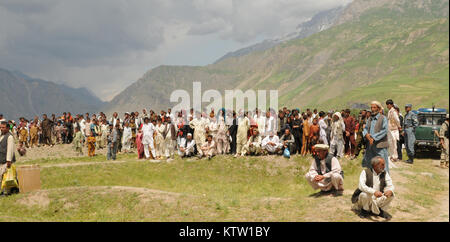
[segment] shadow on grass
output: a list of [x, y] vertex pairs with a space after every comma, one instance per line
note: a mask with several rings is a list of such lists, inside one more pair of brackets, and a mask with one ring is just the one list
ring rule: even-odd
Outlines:
[[331, 190], [327, 191], [321, 191], [314, 193], [308, 196], [311, 197], [317, 198], [321, 197], [328, 196], [332, 195], [333, 191]]
[[[387, 219], [381, 218], [381, 221], [379, 215], [373, 214], [371, 211], [369, 215], [365, 216], [362, 215], [361, 210], [354, 208], [351, 209], [351, 210], [354, 214], [362, 219], [365, 219], [369, 221], [376, 222], [387, 222], [391, 220], [392, 219]], [[374, 219], [374, 217], [376, 218], [378, 219]]]

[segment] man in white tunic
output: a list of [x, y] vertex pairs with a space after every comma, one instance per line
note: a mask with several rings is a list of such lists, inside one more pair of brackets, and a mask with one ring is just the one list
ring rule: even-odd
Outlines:
[[244, 112], [243, 116], [241, 112], [241, 116], [238, 120], [238, 124], [237, 137], [236, 142], [237, 140], [237, 146], [236, 153], [235, 157], [236, 157], [240, 154], [241, 154], [243, 146], [247, 143], [247, 134], [250, 127], [250, 120], [246, 117], [248, 116], [248, 112]]
[[190, 157], [194, 155], [195, 149], [195, 141], [192, 137], [192, 133], [188, 133], [186, 137], [187, 138], [181, 138], [181, 139], [178, 151], [179, 156], [183, 157], [182, 158], [186, 157]]
[[397, 112], [394, 106], [394, 102], [390, 99], [386, 101], [386, 105], [389, 110], [388, 115], [388, 141], [389, 147], [388, 149], [389, 157], [393, 162], [398, 161], [398, 157], [397, 144], [400, 137], [399, 129], [401, 129], [400, 120]]
[[215, 154], [216, 156], [216, 145], [213, 139], [212, 135], [208, 135], [207, 140], [200, 149], [198, 149], [199, 156], [198, 154], [198, 156], [200, 160], [203, 156], [207, 156], [208, 159], [211, 159]]
[[207, 123], [200, 117], [200, 113], [197, 113], [196, 117], [192, 120], [189, 123], [190, 128], [194, 129], [194, 138], [195, 142], [197, 145], [198, 149], [203, 146], [203, 145], [205, 142], [205, 133], [206, 125]]
[[266, 121], [266, 117], [262, 114], [260, 110], [258, 110], [257, 108], [256, 113], [254, 116], [254, 120], [255, 120], [258, 127], [259, 134], [263, 139], [265, 136], [265, 131]]
[[328, 152], [329, 146], [324, 144], [318, 144], [314, 146], [314, 149], [317, 153], [313, 162], [312, 162], [309, 170], [305, 177], [313, 189], [319, 189], [323, 192], [334, 190], [334, 196], [341, 196], [343, 193], [343, 173], [338, 159]]
[[144, 123], [142, 129], [143, 136], [142, 143], [144, 146], [144, 152], [146, 159], [150, 159], [150, 154], [149, 147], [151, 150], [151, 158], [153, 159], [156, 157], [154, 144], [153, 135], [155, 131], [155, 127], [153, 123], [149, 123], [149, 119], [150, 118], [146, 117], [144, 119]]
[[155, 128], [156, 130], [155, 141], [154, 139], [155, 144], [155, 148], [156, 158], [158, 159], [162, 159], [163, 154], [164, 156], [165, 148], [165, 142], [164, 133], [166, 132], [167, 128], [166, 124], [164, 123], [162, 123], [162, 121], [160, 117], [158, 117], [157, 123]]
[[255, 129], [253, 132], [253, 134], [249, 139], [242, 149], [241, 156], [250, 155], [260, 155], [262, 152], [261, 146], [262, 142], [262, 139], [260, 135], [259, 136], [259, 131]]
[[271, 113], [269, 109], [266, 113], [265, 124], [265, 130], [264, 128], [265, 133], [262, 133], [264, 137], [268, 137], [271, 132], [275, 133], [277, 132], [276, 127], [276, 122], [275, 118], [271, 115]]
[[340, 112], [337, 112], [333, 114], [333, 120], [331, 125], [330, 144], [330, 153], [334, 154], [337, 153], [337, 157], [341, 158], [344, 154], [344, 142], [343, 133], [345, 130], [345, 124], [342, 117]]
[[356, 189], [352, 197], [352, 203], [355, 204], [357, 209], [361, 210], [361, 217], [366, 217], [372, 213], [389, 220], [392, 217], [385, 211], [394, 198], [394, 187], [389, 173], [385, 171], [385, 162], [384, 158], [380, 156], [375, 156], [371, 161], [372, 169], [366, 168], [361, 172], [358, 189]]
[[320, 128], [320, 140], [322, 140], [323, 144], [324, 144], [328, 145], [328, 141], [326, 131], [327, 127], [328, 128], [326, 123], [324, 119], [326, 115], [325, 114], [322, 110], [319, 114], [319, 120], [318, 124]]
[[131, 128], [129, 127], [129, 123], [127, 122], [125, 123], [124, 124], [124, 128], [122, 138], [122, 146], [125, 153], [130, 152], [131, 150], [132, 132]]
[[262, 142], [262, 149], [269, 154], [281, 154], [282, 149], [283, 145], [280, 141], [278, 136], [274, 134], [273, 130], [269, 135], [264, 138]]
[[223, 117], [219, 116], [217, 132], [215, 139], [217, 146], [217, 150], [218, 154], [224, 154], [228, 153], [229, 149], [229, 145], [228, 128]]

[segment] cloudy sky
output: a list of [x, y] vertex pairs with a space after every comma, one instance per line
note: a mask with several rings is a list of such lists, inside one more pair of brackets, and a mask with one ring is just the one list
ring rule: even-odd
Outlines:
[[60, 83], [65, 83], [74, 87], [88, 86], [101, 99], [108, 100], [142, 76], [146, 71], [159, 65], [205, 65], [213, 62], [228, 52], [239, 49], [266, 39], [275, 38], [294, 31], [297, 25], [307, 20], [320, 11], [330, 9], [347, 3], [352, 0], [0, 0], [0, 68], [21, 71], [30, 76]]

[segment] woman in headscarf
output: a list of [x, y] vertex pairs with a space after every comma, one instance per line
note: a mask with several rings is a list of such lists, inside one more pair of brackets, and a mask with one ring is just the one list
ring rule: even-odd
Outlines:
[[340, 112], [337, 112], [333, 114], [333, 121], [331, 125], [332, 130], [331, 131], [330, 154], [335, 154], [337, 151], [337, 157], [341, 158], [344, 154], [344, 141], [343, 134], [345, 130], [345, 125], [342, 116]]

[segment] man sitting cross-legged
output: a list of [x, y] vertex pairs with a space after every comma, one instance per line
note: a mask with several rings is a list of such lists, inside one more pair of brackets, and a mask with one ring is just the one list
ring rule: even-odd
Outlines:
[[282, 153], [282, 149], [283, 145], [284, 144], [280, 143], [279, 137], [276, 135], [275, 136], [273, 131], [271, 131], [269, 135], [267, 137], [266, 136], [262, 142], [262, 148], [264, 152], [270, 154], [270, 155], [277, 154], [281, 155]]
[[209, 160], [210, 159], [214, 156], [216, 155], [216, 145], [213, 139], [212, 135], [208, 135], [207, 138], [207, 140], [199, 150], [198, 148], [198, 153], [199, 153], [198, 157], [200, 160], [203, 156], [207, 156]]

